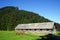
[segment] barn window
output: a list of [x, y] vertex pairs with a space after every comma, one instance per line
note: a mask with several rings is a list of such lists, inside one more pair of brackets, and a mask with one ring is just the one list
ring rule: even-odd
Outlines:
[[31, 30], [33, 29], [28, 29]]
[[36, 31], [38, 29], [33, 29]]
[[25, 29], [20, 29], [23, 30]]
[[42, 31], [44, 29], [39, 29]]
[[24, 29], [27, 30], [29, 29]]
[[50, 30], [53, 31], [53, 29]]
[[45, 29], [48, 31], [49, 31], [49, 29]]

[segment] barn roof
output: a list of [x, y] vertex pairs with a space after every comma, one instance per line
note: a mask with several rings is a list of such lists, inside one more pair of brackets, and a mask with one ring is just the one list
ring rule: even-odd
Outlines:
[[43, 23], [35, 23], [23, 24], [19, 24], [14, 28], [17, 29], [52, 29], [54, 25], [54, 22], [45, 22]]

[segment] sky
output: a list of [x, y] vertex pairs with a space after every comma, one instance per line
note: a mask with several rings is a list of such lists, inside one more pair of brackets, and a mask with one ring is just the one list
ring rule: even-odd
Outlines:
[[25, 10], [33, 12], [38, 14], [46, 18], [55, 22], [60, 23], [60, 0], [0, 0], [0, 8], [7, 6], [13, 6], [17, 7], [21, 10]]

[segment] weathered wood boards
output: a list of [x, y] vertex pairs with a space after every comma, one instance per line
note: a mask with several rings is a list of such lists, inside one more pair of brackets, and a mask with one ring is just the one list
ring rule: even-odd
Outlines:
[[[47, 34], [56, 32], [55, 25], [54, 27], [54, 22], [46, 22], [42, 23], [35, 23], [23, 24], [18, 24], [15, 28], [15, 30], [18, 34], [20, 32], [20, 33], [24, 32], [22, 33], [29, 33], [27, 32], [36, 33], [40, 33]], [[23, 32], [21, 32], [21, 31], [22, 31]], [[18, 31], [19, 31], [19, 32], [18, 32]]]

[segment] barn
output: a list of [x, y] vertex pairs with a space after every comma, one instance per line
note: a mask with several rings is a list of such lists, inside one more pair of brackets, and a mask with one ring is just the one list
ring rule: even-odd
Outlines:
[[56, 32], [56, 29], [54, 25], [54, 22], [44, 22], [42, 23], [34, 23], [22, 24], [18, 24], [15, 28], [16, 33], [17, 32], [21, 32], [22, 31], [24, 33], [29, 33], [27, 32], [36, 33], [42, 33], [47, 34], [52, 33], [52, 34]]

